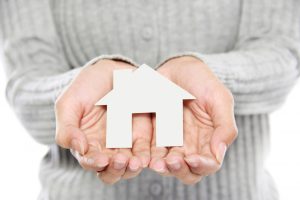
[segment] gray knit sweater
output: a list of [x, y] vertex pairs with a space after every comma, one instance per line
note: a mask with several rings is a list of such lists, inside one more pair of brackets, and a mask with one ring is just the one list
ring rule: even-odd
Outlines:
[[[0, 32], [6, 60], [7, 84], [7, 99], [30, 134], [39, 142], [49, 146], [49, 152], [42, 161], [40, 173], [42, 188], [40, 199], [50, 199], [59, 200], [74, 199], [142, 200], [159, 199], [171, 200], [180, 199], [193, 200], [197, 199], [208, 200], [270, 200], [279, 199], [271, 178], [264, 168], [264, 163], [269, 147], [269, 123], [268, 114], [280, 106], [299, 75], [300, 44], [300, 0], [186, 0], [89, 0], [0, 0]], [[112, 186], [104, 185], [93, 173], [82, 170], [69, 152], [58, 147], [54, 140], [55, 130], [54, 103], [57, 96], [86, 62], [100, 55], [116, 56], [154, 66], [175, 54], [192, 54], [203, 60], [234, 94], [236, 119], [239, 131], [239, 137], [229, 149], [222, 169], [217, 173], [192, 186], [185, 186], [174, 178], [162, 177], [148, 170], [132, 180], [120, 182]]]

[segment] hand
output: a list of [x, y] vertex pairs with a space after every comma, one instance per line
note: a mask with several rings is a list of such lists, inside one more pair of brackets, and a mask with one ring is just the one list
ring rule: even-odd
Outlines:
[[[221, 166], [227, 149], [237, 136], [237, 130], [235, 122], [233, 109], [234, 105], [233, 98], [230, 92], [209, 69], [203, 62], [196, 58], [187, 56], [172, 59], [161, 66], [157, 71], [168, 78], [184, 89], [188, 91], [196, 97], [196, 100], [185, 101], [183, 110], [184, 114], [184, 143], [183, 147], [175, 147], [167, 148], [155, 146], [155, 136], [152, 141], [150, 168], [163, 175], [172, 175], [176, 177], [186, 184], [193, 184], [201, 180], [202, 177], [216, 172]], [[155, 118], [153, 121], [155, 131]]]
[[109, 184], [113, 184], [122, 178], [130, 178], [134, 177], [140, 173], [143, 167], [147, 167], [150, 160], [150, 146], [152, 130], [151, 117], [146, 114], [138, 114], [133, 116], [133, 145], [132, 149], [108, 149], [105, 147], [106, 123], [106, 108], [103, 106], [94, 106], [95, 103], [112, 89], [112, 71], [116, 69], [135, 68], [124, 62], [109, 60], [101, 60], [90, 66], [84, 68], [57, 100], [55, 107], [56, 113], [56, 140], [57, 144], [65, 148], [72, 149], [71, 151], [83, 168], [95, 171], [100, 179]]

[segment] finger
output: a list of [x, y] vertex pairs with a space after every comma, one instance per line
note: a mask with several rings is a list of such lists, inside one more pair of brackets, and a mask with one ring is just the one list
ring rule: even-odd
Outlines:
[[123, 155], [125, 154], [118, 153], [112, 157], [108, 166], [104, 171], [98, 173], [98, 177], [105, 183], [109, 184], [113, 184], [120, 180], [123, 175], [125, 172], [128, 162], [129, 158]]
[[202, 176], [206, 176], [210, 174], [212, 174], [219, 170], [221, 166], [215, 159], [202, 156], [194, 154], [195, 155], [190, 155], [184, 158], [184, 159], [189, 167], [191, 172], [194, 174]]
[[167, 167], [167, 166], [166, 162], [164, 158], [152, 158], [149, 164], [149, 169], [153, 170], [154, 171], [162, 176], [169, 176], [171, 175]]
[[168, 149], [165, 147], [157, 147], [156, 144], [156, 133], [155, 128], [156, 124], [155, 122], [156, 118], [154, 114], [152, 117], [153, 132], [153, 136], [151, 142], [151, 160], [149, 164], [149, 168], [162, 175], [168, 175], [169, 173], [165, 162], [165, 158], [168, 152]]
[[127, 168], [122, 178], [127, 179], [129, 179], [137, 176], [142, 170], [142, 164], [139, 158], [138, 158], [134, 156], [131, 158], [130, 158]]
[[183, 153], [181, 149], [174, 147], [176, 148], [172, 148], [166, 158], [166, 160], [167, 166], [171, 174], [173, 175], [184, 183], [187, 184], [194, 184], [201, 180], [201, 176], [197, 175], [192, 173], [183, 158]]
[[118, 154], [122, 154], [124, 156], [128, 158], [128, 164], [122, 177], [123, 178], [127, 179], [135, 177], [137, 175], [138, 175], [142, 168], [142, 164], [141, 160], [137, 157], [132, 155], [132, 153], [131, 149], [127, 148], [120, 148], [122, 149], [118, 149]]
[[94, 152], [89, 152], [83, 156], [81, 155], [77, 152], [73, 150], [70, 151], [77, 160], [82, 167], [83, 168], [87, 170], [90, 170], [98, 172], [102, 171], [108, 166], [109, 162], [109, 157], [105, 154], [100, 152], [92, 151]]
[[200, 130], [201, 130], [197, 125], [197, 120], [195, 120], [195, 115], [191, 110], [190, 108], [192, 104], [191, 100], [190, 102], [185, 102], [185, 104], [183, 108], [183, 117], [184, 121], [183, 126], [183, 134], [184, 140], [183, 147], [185, 156], [186, 155], [195, 154], [199, 152], [199, 147], [201, 143], [196, 142], [201, 138], [201, 141], [204, 141], [203, 140], [200, 135]]
[[222, 163], [227, 149], [236, 138], [238, 133], [234, 115], [234, 101], [232, 96], [228, 89], [224, 89], [224, 92], [220, 92], [219, 96], [215, 99], [214, 104], [212, 107], [212, 114], [215, 130], [212, 136], [211, 143], [211, 149], [215, 156], [217, 160], [220, 164]]
[[150, 150], [151, 142], [152, 130], [152, 126], [151, 115], [147, 114], [134, 114], [133, 117], [133, 146], [132, 151], [134, 155], [138, 157], [141, 161], [142, 165], [144, 168], [148, 166], [150, 161]]

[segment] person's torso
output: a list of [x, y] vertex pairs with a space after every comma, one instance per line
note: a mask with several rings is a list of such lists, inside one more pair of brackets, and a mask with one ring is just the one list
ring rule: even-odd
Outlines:
[[154, 66], [168, 55], [185, 51], [192, 51], [204, 53], [216, 53], [225, 52], [231, 50], [234, 46], [238, 36], [241, 10], [241, 0], [235, 0], [214, 1], [196, 0], [189, 1], [183, 0], [170, 1], [168, 0], [126, 0], [111, 1], [107, 0], [93, 0], [89, 1], [77, 0], [52, 0], [53, 17], [58, 35], [68, 61], [73, 67], [77, 67], [83, 64], [92, 58], [104, 54], [120, 54], [131, 58], [138, 63], [144, 63]]
[[[168, 0], [120, 0], [116, 1], [102, 0], [52, 0], [53, 17], [59, 38], [67, 60], [72, 67], [78, 67], [82, 66], [91, 59], [102, 54], [120, 54], [128, 57], [141, 64], [145, 63], [154, 66], [172, 54], [188, 51], [211, 54], [227, 52], [233, 49], [238, 38], [242, 9], [241, 0], [206, 1], [202, 0], [178, 0], [174, 1]], [[248, 116], [236, 116], [239, 133], [239, 137], [229, 149], [222, 168], [217, 174], [205, 178], [197, 184], [192, 186], [186, 186], [174, 178], [166, 178], [149, 171], [145, 171], [133, 180], [123, 181], [113, 186], [108, 186], [99, 181], [95, 174], [81, 169], [76, 161], [68, 151], [61, 149], [54, 145], [42, 163], [40, 175], [43, 189], [39, 199], [107, 199], [111, 200], [170, 199], [181, 199], [194, 200], [198, 199], [223, 200], [253, 200], [278, 199], [270, 178], [264, 169], [265, 154], [268, 150], [269, 138], [268, 115], [250, 115]]]

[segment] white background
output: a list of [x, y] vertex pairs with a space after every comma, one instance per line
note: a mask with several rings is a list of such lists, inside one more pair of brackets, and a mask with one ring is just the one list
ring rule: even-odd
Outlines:
[[[37, 198], [40, 187], [38, 177], [39, 162], [46, 152], [46, 147], [35, 142], [26, 132], [18, 121], [4, 98], [5, 78], [0, 57], [0, 137], [0, 153], [1, 157], [0, 168], [0, 183], [1, 187], [0, 194], [0, 199], [8, 199], [12, 200], [23, 199], [29, 200]], [[298, 84], [289, 96], [284, 106], [271, 115], [272, 147], [272, 152], [267, 162], [267, 166], [274, 178], [278, 186], [282, 200], [300, 200], [300, 125], [300, 84]]]

